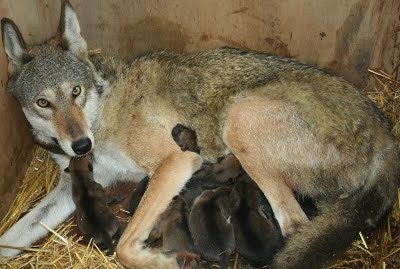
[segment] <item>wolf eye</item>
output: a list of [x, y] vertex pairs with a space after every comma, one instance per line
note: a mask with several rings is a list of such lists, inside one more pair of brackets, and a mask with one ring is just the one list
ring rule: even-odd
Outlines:
[[41, 98], [37, 100], [37, 105], [40, 107], [45, 108], [50, 106], [50, 105], [49, 101], [45, 100], [47, 99]]
[[73, 86], [72, 94], [75, 98], [76, 97], [80, 95], [81, 91], [81, 87], [79, 86], [75, 86], [74, 88]]

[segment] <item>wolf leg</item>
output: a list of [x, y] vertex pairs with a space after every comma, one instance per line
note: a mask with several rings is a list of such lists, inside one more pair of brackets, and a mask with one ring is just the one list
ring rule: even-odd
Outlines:
[[[46, 235], [48, 231], [39, 223], [41, 222], [52, 228], [54, 228], [68, 217], [74, 210], [75, 206], [72, 200], [71, 191], [71, 182], [69, 174], [62, 171], [59, 183], [39, 204], [23, 217], [6, 232], [0, 237], [0, 244], [21, 247], [30, 246], [39, 239]], [[20, 250], [2, 248], [0, 251], [0, 255], [9, 256], [14, 256], [20, 253]]]
[[122, 264], [130, 268], [151, 269], [156, 269], [161, 268], [166, 269], [179, 268], [176, 260], [176, 256], [165, 256], [159, 251], [142, 247], [156, 221], [159, 217], [166, 209], [173, 197], [178, 194], [186, 182], [192, 175], [196, 171], [201, 167], [202, 159], [198, 154], [191, 152], [176, 151], [169, 156], [156, 170], [150, 181], [148, 186], [131, 221], [128, 225], [119, 242], [117, 248], [117, 255]]
[[253, 154], [245, 153], [247, 154], [236, 153], [233, 146], [232, 150], [240, 161], [243, 167], [246, 171], [257, 184], [267, 198], [273, 210], [275, 217], [279, 224], [283, 235], [286, 237], [290, 235], [298, 229], [303, 224], [307, 223], [308, 219], [304, 212], [295, 198], [292, 189], [286, 184], [285, 179], [276, 174], [275, 171], [270, 170], [265, 164], [264, 160], [260, 159], [260, 154]]
[[308, 222], [308, 219], [304, 212], [295, 198], [291, 188], [287, 186], [284, 179], [278, 176], [273, 176], [273, 174], [260, 163], [251, 161], [259, 157], [257, 156], [245, 156], [247, 157], [238, 156], [238, 158], [242, 163], [243, 167], [257, 184], [267, 198], [274, 212], [275, 217], [279, 224], [283, 235], [286, 237], [293, 233], [302, 225]]
[[[310, 155], [317, 155], [309, 150], [315, 147], [311, 134], [305, 132], [304, 123], [296, 117], [295, 113], [282, 102], [277, 101], [249, 99], [233, 105], [228, 112], [223, 131], [223, 140], [238, 159], [246, 171], [257, 184], [266, 196], [270, 204], [284, 236], [290, 235], [301, 225], [308, 222], [307, 217], [294, 197], [290, 179], [284, 177], [290, 167], [301, 167], [307, 164]], [[305, 178], [303, 184], [309, 184]]]

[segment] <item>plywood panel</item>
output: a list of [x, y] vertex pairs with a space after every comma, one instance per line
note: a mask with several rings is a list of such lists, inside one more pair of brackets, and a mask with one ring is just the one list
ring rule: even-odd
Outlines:
[[[14, 198], [27, 166], [31, 159], [32, 140], [23, 114], [16, 100], [8, 95], [5, 88], [7, 77], [7, 60], [3, 50], [1, 48], [0, 59], [0, 122], [1, 122], [0, 135], [0, 219], [3, 217]], [[53, 25], [47, 26], [47, 22], [51, 21], [58, 17], [52, 11], [54, 4], [59, 4], [54, 1], [0, 1], [0, 17], [9, 17], [17, 21], [24, 37], [27, 42], [38, 42], [51, 35], [53, 29]]]
[[294, 57], [316, 65], [330, 69], [335, 73], [343, 76], [359, 86], [364, 86], [368, 76], [366, 67], [382, 67], [388, 72], [392, 72], [399, 63], [400, 31], [400, 0], [323, 0], [319, 1], [311, 0], [219, 0], [170, 0], [166, 1], [152, 0], [139, 0], [135, 1], [123, 0], [72, 0], [82, 22], [82, 28], [90, 47], [102, 48], [109, 52], [131, 57], [153, 50], [170, 49], [181, 51], [192, 51], [227, 45], [274, 53], [280, 55]]

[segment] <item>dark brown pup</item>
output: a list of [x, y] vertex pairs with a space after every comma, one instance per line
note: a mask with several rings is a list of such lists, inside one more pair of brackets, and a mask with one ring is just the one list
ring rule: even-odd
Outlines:
[[137, 185], [136, 188], [132, 194], [131, 201], [130, 199], [129, 206], [129, 211], [131, 215], [135, 215], [134, 214], [139, 204], [141, 199], [147, 188], [149, 181], [149, 177], [147, 176], [141, 180]]
[[118, 239], [120, 236], [122, 231], [118, 220], [107, 203], [108, 199], [102, 186], [93, 180], [93, 172], [92, 159], [91, 155], [86, 155], [80, 158], [72, 158], [69, 165], [68, 169], [71, 175], [72, 183], [72, 192], [73, 200], [76, 206], [75, 216], [77, 225], [86, 240], [93, 238], [96, 244], [106, 248], [108, 250], [107, 254], [110, 255], [114, 252], [115, 246], [113, 242], [113, 238]]
[[[219, 158], [216, 163], [204, 163], [199, 171], [197, 171], [187, 183], [180, 194], [182, 195], [190, 207], [192, 206], [194, 199], [200, 195], [204, 190], [213, 189], [223, 186], [230, 180], [237, 177], [243, 170], [238, 160], [233, 154], [229, 154]], [[195, 131], [181, 124], [177, 124], [173, 129], [171, 133], [174, 140], [181, 148], [184, 151], [191, 151], [199, 153], [200, 152], [200, 148], [197, 143], [197, 137]]]
[[232, 222], [235, 238], [237, 251], [251, 262], [257, 265], [263, 265], [270, 264], [274, 255], [283, 245], [284, 240], [278, 224], [275, 219], [271, 208], [267, 200], [254, 182], [250, 178], [246, 173], [237, 178], [232, 191], [232, 196], [236, 196], [236, 199], [240, 201], [239, 206], [232, 217]]
[[[171, 202], [165, 212], [161, 215], [160, 219], [150, 233], [146, 243], [150, 245], [162, 238], [162, 249], [166, 252], [178, 252], [177, 259], [178, 263], [182, 269], [193, 269], [198, 268], [198, 264], [199, 256], [192, 252], [194, 248], [193, 241], [188, 226], [189, 212], [189, 208], [182, 196], [176, 196]], [[129, 212], [133, 215], [148, 185], [149, 177], [146, 177], [140, 181], [132, 195], [129, 207]]]
[[214, 190], [208, 190], [202, 193], [195, 201], [190, 213], [189, 222], [189, 227], [194, 243], [196, 252], [200, 254], [208, 261], [218, 261], [221, 268], [229, 268], [229, 256], [235, 249], [235, 240], [233, 228], [231, 221], [232, 215], [236, 208], [239, 202], [232, 199], [230, 187], [221, 187]]
[[176, 196], [162, 215], [160, 220], [149, 235], [148, 242], [152, 242], [162, 237], [162, 249], [167, 253], [171, 252], [178, 253], [178, 262], [182, 268], [198, 268], [197, 260], [199, 260], [199, 256], [193, 253], [194, 249], [193, 241], [188, 225], [189, 215], [190, 211], [184, 199], [180, 196]]
[[197, 143], [197, 136], [195, 131], [181, 124], [178, 124], [172, 129], [171, 134], [174, 140], [181, 149], [183, 151], [192, 151], [198, 153], [200, 152], [200, 148]]

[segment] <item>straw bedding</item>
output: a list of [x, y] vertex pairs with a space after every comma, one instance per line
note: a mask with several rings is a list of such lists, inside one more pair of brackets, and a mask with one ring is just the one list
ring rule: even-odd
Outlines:
[[[124, 268], [115, 257], [106, 257], [93, 242], [84, 242], [78, 232], [72, 218], [50, 232], [50, 234], [20, 256], [12, 259], [0, 257], [0, 268]], [[400, 268], [400, 191], [398, 191], [398, 199], [391, 213], [381, 227], [368, 235], [360, 233], [359, 240], [355, 241], [342, 259], [331, 268]], [[4, 232], [33, 207], [54, 187], [58, 179], [57, 167], [45, 151], [37, 147], [34, 150], [34, 156], [15, 200], [8, 212], [0, 224], [0, 235]], [[400, 141], [400, 84], [383, 72], [370, 71], [375, 78], [376, 82], [369, 85], [364, 91], [393, 122], [393, 132]], [[250, 268], [236, 253], [232, 258], [232, 268]], [[123, 223], [129, 220], [128, 216], [120, 206], [113, 208]], [[207, 267], [219, 268], [215, 265], [203, 264]]]

